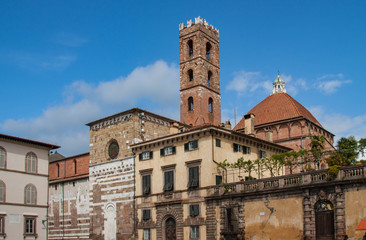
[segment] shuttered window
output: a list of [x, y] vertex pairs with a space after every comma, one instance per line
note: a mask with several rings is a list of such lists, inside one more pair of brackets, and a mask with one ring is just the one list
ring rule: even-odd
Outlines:
[[143, 195], [149, 195], [151, 192], [151, 175], [145, 175], [143, 176], [142, 177], [142, 187]]
[[233, 146], [233, 151], [236, 152], [241, 152], [241, 148], [242, 146], [238, 144], [234, 143]]
[[218, 185], [222, 183], [222, 176], [220, 175], [216, 175], [216, 185]]
[[146, 152], [140, 153], [139, 156], [139, 160], [145, 160], [152, 159], [153, 157], [153, 153], [152, 151], [148, 151]]
[[191, 205], [189, 206], [190, 210], [189, 208], [190, 211], [189, 212], [191, 217], [194, 217], [199, 215], [199, 205], [197, 204], [193, 204], [195, 205]]
[[142, 217], [143, 220], [146, 221], [150, 220], [151, 216], [150, 211], [150, 209], [146, 209], [142, 211], [143, 216]]
[[193, 140], [195, 141], [191, 141], [184, 144], [184, 147], [185, 151], [189, 151], [193, 150], [198, 149], [198, 140]]
[[243, 147], [243, 153], [246, 154], [250, 154], [250, 147], [244, 146]]
[[163, 156], [171, 155], [176, 153], [176, 147], [174, 146], [170, 146], [168, 147], [167, 147], [160, 149], [160, 155]]
[[195, 188], [199, 187], [199, 167], [197, 166], [193, 167], [190, 167], [189, 170], [189, 175], [188, 188]]
[[162, 190], [167, 191], [173, 191], [174, 189], [174, 171], [168, 171], [164, 172], [164, 189]]

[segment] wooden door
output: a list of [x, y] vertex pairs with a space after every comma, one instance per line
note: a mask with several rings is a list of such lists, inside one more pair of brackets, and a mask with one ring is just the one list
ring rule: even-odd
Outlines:
[[165, 232], [166, 240], [176, 240], [176, 223], [174, 219], [173, 218], [169, 218], [166, 220], [165, 227]]
[[316, 212], [316, 239], [319, 240], [333, 240], [334, 238], [334, 213], [333, 209], [328, 211], [322, 211]]

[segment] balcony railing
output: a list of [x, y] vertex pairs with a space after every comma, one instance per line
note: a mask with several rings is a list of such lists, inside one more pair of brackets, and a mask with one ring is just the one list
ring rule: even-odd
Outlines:
[[231, 194], [246, 193], [276, 189], [287, 188], [299, 186], [303, 186], [322, 183], [332, 181], [356, 180], [359, 179], [366, 178], [366, 165], [358, 165], [345, 167], [340, 168], [337, 176], [333, 178], [329, 175], [328, 170], [324, 170], [314, 171], [290, 175], [285, 175], [277, 177], [258, 179], [260, 180], [251, 180], [242, 182], [238, 182], [218, 185], [207, 189], [208, 193], [208, 196], [212, 196], [226, 194]]

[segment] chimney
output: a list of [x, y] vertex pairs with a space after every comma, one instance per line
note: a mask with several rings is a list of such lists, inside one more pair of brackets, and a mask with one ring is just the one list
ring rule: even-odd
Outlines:
[[266, 140], [270, 142], [273, 142], [273, 131], [270, 129], [266, 129], [265, 134]]
[[179, 132], [179, 124], [176, 122], [175, 122], [171, 124], [170, 127], [170, 134], [175, 134]]
[[224, 125], [224, 129], [225, 128], [229, 130], [231, 130], [231, 124], [229, 120], [227, 120]]
[[254, 136], [254, 121], [255, 115], [251, 113], [244, 115], [245, 123], [244, 121], [245, 129], [245, 133], [249, 135]]

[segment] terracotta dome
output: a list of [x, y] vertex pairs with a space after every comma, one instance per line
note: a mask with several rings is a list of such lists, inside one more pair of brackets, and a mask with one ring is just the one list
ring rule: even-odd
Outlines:
[[[281, 93], [276, 93], [269, 96], [262, 101], [249, 111], [248, 114], [251, 113], [255, 115], [254, 124], [255, 126], [284, 120], [293, 118], [302, 117], [306, 118], [312, 122], [322, 127], [315, 117], [303, 106], [289, 95], [283, 92]], [[244, 128], [244, 117], [234, 128], [233, 130], [240, 130]]]

